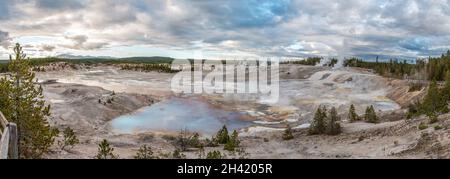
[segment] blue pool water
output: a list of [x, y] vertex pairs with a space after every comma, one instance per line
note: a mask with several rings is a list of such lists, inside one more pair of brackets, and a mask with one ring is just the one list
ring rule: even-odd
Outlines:
[[223, 125], [227, 125], [228, 129], [232, 130], [244, 128], [249, 126], [253, 123], [251, 122], [241, 120], [244, 116], [244, 114], [238, 112], [228, 111], [212, 107], [210, 104], [199, 100], [192, 99], [174, 98], [144, 108], [133, 114], [119, 117], [113, 120], [111, 125], [114, 132], [129, 134], [156, 131], [179, 131], [182, 129], [187, 129], [192, 132], [198, 132], [204, 135], [214, 135]]

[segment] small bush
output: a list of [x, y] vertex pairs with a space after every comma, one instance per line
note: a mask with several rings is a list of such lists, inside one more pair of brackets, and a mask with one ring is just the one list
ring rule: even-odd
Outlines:
[[175, 159], [183, 159], [187, 157], [182, 153], [183, 152], [178, 149], [177, 149], [173, 152], [172, 157]]
[[223, 159], [225, 158], [221, 153], [220, 151], [212, 151], [208, 153], [206, 159]]
[[290, 126], [289, 124], [284, 132], [283, 137], [282, 135], [282, 139], [288, 141], [286, 140], [290, 140], [294, 139], [294, 137], [292, 133], [292, 128]]
[[67, 127], [63, 132], [63, 141], [59, 141], [59, 144], [61, 148], [61, 150], [65, 150], [67, 146], [68, 147], [72, 148], [77, 144], [79, 144], [79, 140], [76, 136], [73, 130], [69, 127]]
[[434, 123], [438, 122], [438, 116], [434, 113], [432, 113], [428, 115], [429, 120], [429, 124], [434, 124]]
[[418, 129], [420, 130], [424, 130], [428, 128], [428, 124], [427, 126], [426, 124], [422, 122], [422, 123], [419, 124]]
[[200, 135], [197, 133], [196, 133], [188, 139], [188, 145], [189, 147], [198, 148], [203, 148], [203, 145], [200, 140]]
[[444, 128], [442, 127], [438, 125], [433, 128], [436, 130], [440, 130]]
[[137, 153], [134, 157], [134, 159], [155, 159], [158, 157], [155, 157], [153, 152], [150, 146], [149, 148], [147, 145], [142, 145], [144, 146], [141, 146]]

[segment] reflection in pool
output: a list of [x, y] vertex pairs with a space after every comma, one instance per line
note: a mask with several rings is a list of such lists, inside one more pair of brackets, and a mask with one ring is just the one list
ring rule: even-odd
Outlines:
[[178, 98], [174, 97], [170, 99], [144, 108], [133, 114], [119, 117], [113, 120], [111, 125], [114, 132], [130, 134], [135, 133], [154, 131], [179, 131], [182, 129], [198, 132], [204, 135], [214, 135], [225, 123], [229, 130], [241, 129], [250, 126], [252, 122], [243, 121], [244, 114], [237, 112], [227, 111], [213, 107], [207, 103], [199, 100]]

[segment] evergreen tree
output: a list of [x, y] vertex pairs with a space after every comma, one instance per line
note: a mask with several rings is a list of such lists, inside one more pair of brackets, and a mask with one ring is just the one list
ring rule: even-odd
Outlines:
[[114, 148], [110, 146], [109, 142], [105, 139], [99, 144], [98, 149], [98, 153], [95, 158], [98, 159], [116, 159], [119, 157], [112, 152], [114, 152]]
[[423, 114], [427, 114], [437, 112], [442, 112], [447, 111], [447, 103], [441, 95], [441, 94], [437, 86], [437, 85], [436, 81], [433, 81], [430, 85], [428, 91], [427, 95], [426, 95], [422, 104], [421, 111], [419, 111]]
[[322, 134], [325, 132], [326, 128], [325, 124], [326, 116], [326, 108], [324, 107], [319, 106], [319, 107], [316, 112], [308, 132], [311, 135]]
[[292, 133], [292, 129], [290, 125], [289, 124], [283, 134], [282, 139], [285, 140], [292, 140], [294, 137]]
[[447, 102], [450, 101], [450, 72], [449, 70], [446, 74], [445, 83], [444, 87], [441, 91], [441, 96], [445, 99], [443, 100]]
[[337, 111], [335, 107], [333, 107], [330, 112], [330, 116], [328, 118], [326, 128], [327, 126], [326, 134], [331, 135], [337, 135], [341, 133], [341, 127], [338, 121], [340, 121], [340, 118], [338, 116]]
[[45, 104], [42, 87], [34, 85], [36, 81], [35, 76], [31, 69], [30, 61], [22, 51], [22, 47], [17, 43], [14, 48], [14, 60], [10, 55], [10, 60], [8, 65], [9, 77], [0, 78], [0, 109], [8, 120], [17, 124], [18, 128], [19, 148], [19, 158], [40, 158], [49, 151], [49, 149], [53, 144], [58, 133], [57, 129], [50, 127], [47, 120], [50, 115], [50, 106]]
[[378, 123], [378, 118], [376, 114], [375, 110], [373, 106], [369, 106], [371, 107], [367, 107], [365, 115], [365, 120], [370, 123]]
[[217, 140], [218, 144], [226, 144], [229, 140], [228, 130], [225, 124], [222, 129], [218, 132], [215, 139]]
[[236, 148], [239, 147], [240, 143], [240, 141], [238, 137], [238, 133], [235, 129], [234, 131], [226, 144], [225, 143], [224, 150], [231, 151], [235, 151]]
[[359, 117], [356, 113], [355, 106], [353, 104], [350, 106], [349, 113], [349, 118], [350, 122], [354, 122], [359, 120]]

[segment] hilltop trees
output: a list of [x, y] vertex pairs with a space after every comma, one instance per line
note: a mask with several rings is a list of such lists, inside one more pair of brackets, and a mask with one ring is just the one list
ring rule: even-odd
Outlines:
[[10, 61], [8, 65], [8, 70], [11, 76], [7, 76], [0, 79], [0, 109], [8, 120], [17, 124], [18, 125], [19, 145], [19, 158], [41, 158], [43, 154], [45, 154], [53, 144], [58, 131], [50, 126], [47, 121], [47, 119], [50, 115], [50, 106], [45, 105], [42, 86], [35, 86], [35, 75], [31, 70], [30, 63], [19, 44], [16, 44], [14, 48], [14, 58], [10, 57]]

